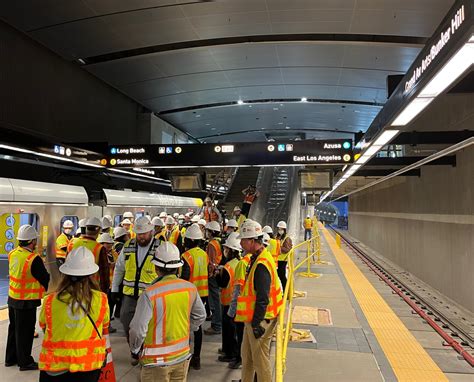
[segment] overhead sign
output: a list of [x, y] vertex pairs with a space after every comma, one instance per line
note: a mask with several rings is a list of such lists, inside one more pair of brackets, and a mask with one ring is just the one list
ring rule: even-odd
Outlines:
[[110, 146], [108, 156], [103, 161], [110, 167], [122, 168], [143, 167], [188, 167], [211, 166], [219, 167], [225, 166], [264, 165], [291, 165], [298, 164], [305, 165], [345, 164], [354, 162], [352, 140], [306, 140], [304, 141], [280, 142], [247, 142], [216, 144], [151, 145], [134, 145]]

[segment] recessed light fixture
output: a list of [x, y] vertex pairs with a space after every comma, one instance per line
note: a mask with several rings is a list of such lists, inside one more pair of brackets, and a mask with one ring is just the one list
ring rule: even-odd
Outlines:
[[240, 105], [244, 104], [243, 100], [239, 99], [237, 102], [238, 105]]
[[301, 100], [301, 102], [307, 102], [307, 98], [306, 97], [302, 97]]

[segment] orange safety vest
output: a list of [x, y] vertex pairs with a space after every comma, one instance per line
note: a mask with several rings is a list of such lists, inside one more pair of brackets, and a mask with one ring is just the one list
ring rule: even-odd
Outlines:
[[313, 223], [311, 219], [309, 218], [305, 218], [304, 223], [304, 228], [307, 229], [311, 229], [313, 227]]
[[206, 252], [199, 247], [195, 247], [185, 252], [182, 256], [183, 260], [186, 261], [190, 268], [190, 277], [189, 282], [193, 283], [196, 287], [200, 296], [202, 297], [206, 297], [209, 295], [208, 288], [208, 256]]
[[178, 244], [178, 239], [180, 235], [180, 231], [178, 227], [175, 227], [171, 232], [168, 238], [166, 238], [168, 232], [165, 230], [162, 236], [165, 241], [168, 241], [176, 245]]
[[222, 289], [220, 298], [221, 304], [226, 306], [230, 304], [232, 300], [233, 292], [235, 281], [235, 271], [240, 259], [234, 258], [225, 264], [224, 268], [228, 273], [230, 278], [227, 287]]
[[218, 221], [219, 219], [219, 215], [215, 212], [214, 208], [211, 208], [211, 212], [209, 212], [209, 207], [204, 207], [204, 220], [206, 220], [206, 222], [214, 221]]
[[269, 252], [265, 249], [260, 254], [254, 262], [246, 279], [243, 290], [237, 300], [237, 310], [235, 320], [237, 322], [241, 322], [248, 323], [252, 321], [254, 315], [256, 300], [256, 296], [254, 286], [254, 276], [256, 268], [259, 264], [263, 264], [269, 272], [271, 276], [271, 282], [269, 296], [269, 300], [264, 319], [273, 319], [277, 317], [283, 303], [281, 286], [278, 280], [276, 268], [274, 261]]
[[[214, 248], [215, 258], [213, 259], [209, 258], [209, 262], [214, 264], [219, 265], [222, 261], [222, 256], [223, 256], [220, 242], [216, 239], [212, 239], [208, 244], [208, 249], [210, 245], [211, 246]], [[209, 257], [209, 252], [208, 255]]]
[[235, 285], [240, 285], [241, 289], [242, 289], [245, 283], [246, 276], [247, 272], [247, 268], [250, 262], [252, 254], [246, 254], [239, 262], [235, 270]]
[[[98, 334], [86, 314], [79, 306], [74, 314], [70, 305], [59, 300], [56, 293], [52, 293], [44, 298], [39, 320], [40, 326], [45, 333], [39, 358], [39, 369], [44, 371], [57, 372], [63, 371], [76, 372], [84, 372], [101, 369], [106, 355], [106, 337], [99, 338]], [[93, 289], [90, 315], [100, 333], [109, 326], [109, 309], [106, 294]], [[67, 293], [63, 299], [67, 302]]]
[[190, 352], [190, 317], [192, 307], [197, 297], [198, 293], [195, 286], [189, 282], [178, 278], [174, 275], [167, 275], [160, 279], [152, 285], [147, 288], [144, 293], [149, 297], [152, 307], [153, 314], [148, 326], [147, 334], [144, 340], [143, 349], [140, 358], [141, 363], [146, 366], [152, 364], [160, 366], [166, 366], [172, 364], [177, 364], [189, 358]]
[[67, 248], [69, 244], [70, 241], [65, 233], [62, 233], [57, 237], [56, 242], [56, 257], [65, 259], [67, 255]]
[[22, 247], [17, 247], [8, 254], [9, 272], [9, 289], [8, 296], [17, 300], [38, 300], [42, 299], [45, 290], [36, 278], [34, 278], [31, 272], [31, 265], [33, 261], [38, 255]]

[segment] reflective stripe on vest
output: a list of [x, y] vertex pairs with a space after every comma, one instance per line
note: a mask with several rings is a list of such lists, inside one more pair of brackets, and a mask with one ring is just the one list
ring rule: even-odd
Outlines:
[[281, 248], [282, 248], [284, 243], [285, 243], [288, 238], [288, 236], [286, 236], [283, 240], [283, 242], [280, 241], [282, 240], [278, 240], [280, 243], [279, 249], [280, 248], [279, 252], [278, 261], [287, 261], [287, 259], [289, 252], [285, 253], [283, 253]]
[[22, 247], [18, 247], [8, 254], [9, 270], [9, 289], [8, 296], [17, 300], [38, 300], [42, 299], [45, 290], [36, 278], [34, 278], [31, 272], [31, 265], [33, 261], [38, 255]]
[[63, 233], [57, 237], [56, 242], [56, 257], [59, 258], [65, 258], [67, 255], [67, 250], [70, 241], [65, 233]]
[[163, 366], [171, 363], [176, 364], [188, 358], [190, 351], [190, 316], [192, 307], [197, 296], [197, 292], [194, 285], [173, 275], [168, 275], [146, 289], [146, 293], [151, 302], [153, 315], [148, 325], [148, 330], [144, 341], [143, 350], [140, 357], [142, 365], [153, 364]]
[[182, 256], [183, 260], [186, 261], [190, 268], [190, 277], [189, 282], [193, 283], [196, 287], [200, 296], [205, 297], [209, 295], [208, 288], [208, 256], [206, 252], [199, 247], [195, 247], [185, 252]]
[[[45, 333], [39, 358], [39, 366], [40, 370], [55, 372], [63, 371], [76, 372], [82, 372], [100, 369], [105, 357], [106, 341], [105, 337], [100, 338], [86, 314], [80, 307], [73, 313], [69, 304], [59, 300], [55, 292], [44, 299], [39, 322]], [[99, 332], [108, 326], [109, 309], [106, 294], [93, 290], [90, 316], [94, 321]], [[61, 300], [67, 301], [70, 297], [66, 292]]]
[[247, 268], [250, 262], [251, 258], [251, 254], [246, 254], [239, 262], [237, 265], [235, 272], [235, 285], [240, 285], [241, 289], [242, 289], [245, 283], [246, 276], [247, 272]]
[[220, 300], [222, 305], [230, 305], [232, 298], [235, 280], [235, 271], [237, 266], [239, 262], [239, 259], [235, 258], [233, 258], [233, 259], [226, 263], [224, 267], [224, 269], [228, 272], [229, 276], [229, 283], [228, 281], [227, 287], [222, 289], [221, 294]]
[[311, 229], [313, 225], [312, 220], [309, 218], [305, 218], [304, 223], [304, 228], [307, 229]]
[[278, 258], [281, 251], [280, 241], [274, 238], [270, 238], [268, 248], [267, 248], [270, 253], [272, 256], [275, 262], [275, 264], [276, 266], [278, 262]]
[[137, 248], [137, 244], [136, 239], [132, 239], [125, 243], [123, 250], [125, 261], [125, 272], [123, 282], [123, 294], [137, 298], [140, 296], [144, 289], [151, 285], [153, 281], [157, 278], [155, 267], [151, 260], [153, 259], [154, 253], [159, 242], [155, 240], [153, 242], [150, 246], [145, 258], [141, 265], [138, 264], [138, 259], [136, 254]]
[[264, 250], [257, 258], [253, 264], [244, 285], [243, 290], [237, 300], [237, 309], [235, 321], [240, 322], [250, 322], [252, 321], [255, 309], [256, 297], [254, 286], [254, 276], [256, 268], [259, 264], [263, 264], [269, 272], [271, 276], [271, 282], [269, 296], [269, 300], [264, 319], [273, 319], [277, 317], [283, 303], [281, 287], [277, 277], [275, 264], [271, 256], [267, 250]]
[[214, 248], [215, 258], [213, 259], [211, 259], [208, 253], [209, 259], [209, 261], [217, 265], [221, 264], [222, 260], [222, 251], [220, 242], [216, 239], [212, 239], [208, 244]]

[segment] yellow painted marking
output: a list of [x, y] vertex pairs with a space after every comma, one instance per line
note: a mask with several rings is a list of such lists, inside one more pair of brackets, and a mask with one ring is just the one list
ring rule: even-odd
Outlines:
[[337, 244], [335, 240], [325, 228], [321, 227], [324, 235], [352, 290], [367, 320], [399, 381], [448, 381], [448, 379], [428, 354], [363, 274], [347, 254]]
[[0, 312], [0, 321], [3, 321], [8, 319], [8, 310], [6, 307], [5, 309], [1, 309]]

